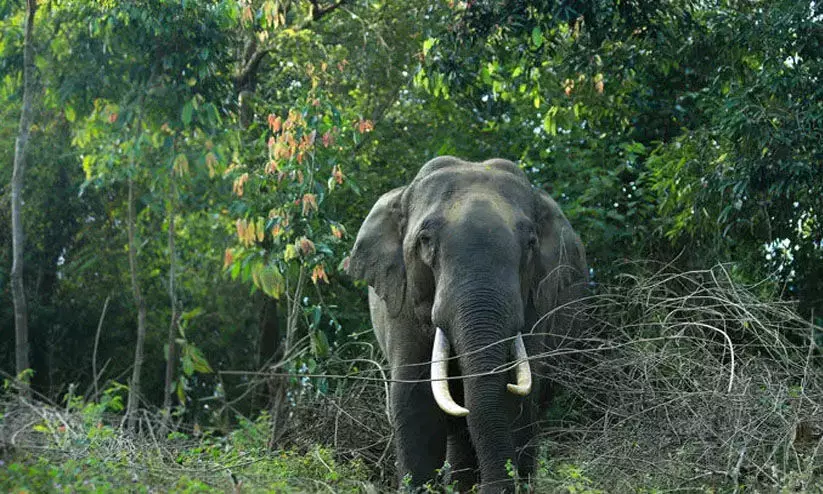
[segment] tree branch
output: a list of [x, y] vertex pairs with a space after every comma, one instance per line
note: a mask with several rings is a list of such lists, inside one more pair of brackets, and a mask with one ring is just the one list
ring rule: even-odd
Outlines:
[[344, 5], [349, 0], [342, 0], [329, 6], [325, 8], [320, 7], [318, 0], [309, 0], [312, 5], [312, 20], [317, 21], [327, 14], [332, 12], [338, 8]]
[[274, 50], [275, 46], [270, 46], [258, 49], [251, 54], [249, 58], [244, 64], [243, 68], [238, 73], [235, 77], [235, 83], [238, 88], [244, 88], [249, 80], [254, 76], [264, 56]]

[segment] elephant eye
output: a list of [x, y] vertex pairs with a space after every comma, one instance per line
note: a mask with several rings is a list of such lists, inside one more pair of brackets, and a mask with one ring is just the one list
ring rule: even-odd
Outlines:
[[434, 245], [435, 243], [431, 234], [427, 231], [423, 231], [417, 237], [419, 253], [424, 263], [430, 266], [434, 263]]
[[428, 248], [431, 246], [432, 240], [431, 235], [427, 232], [423, 232], [419, 235], [418, 240], [419, 242], [421, 247]]

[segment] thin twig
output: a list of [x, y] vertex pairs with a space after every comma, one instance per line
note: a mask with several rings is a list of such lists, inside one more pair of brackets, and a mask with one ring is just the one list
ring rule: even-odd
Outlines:
[[110, 298], [111, 297], [107, 296], [99, 319], [94, 342], [92, 361], [94, 395], [99, 397], [98, 381], [99, 375], [97, 371], [97, 357], [99, 340], [103, 324]]

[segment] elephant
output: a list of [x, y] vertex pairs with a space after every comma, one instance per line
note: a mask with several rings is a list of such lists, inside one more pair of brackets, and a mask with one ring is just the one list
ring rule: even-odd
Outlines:
[[521, 168], [503, 158], [471, 163], [448, 155], [428, 161], [409, 184], [381, 195], [362, 224], [350, 255], [347, 274], [368, 283], [370, 313], [377, 341], [390, 366], [389, 408], [393, 427], [399, 479], [417, 487], [432, 479], [446, 460], [459, 489], [467, 490], [478, 483], [480, 492], [515, 492], [514, 467], [519, 478], [528, 478], [536, 470], [538, 414], [551, 395], [545, 367], [537, 356], [553, 349], [560, 339], [580, 331], [577, 313], [587, 290], [589, 274], [583, 244], [554, 199], [532, 186]]

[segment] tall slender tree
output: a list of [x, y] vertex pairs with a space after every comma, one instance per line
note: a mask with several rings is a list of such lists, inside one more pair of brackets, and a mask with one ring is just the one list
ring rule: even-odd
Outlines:
[[128, 246], [130, 274], [133, 294], [138, 313], [137, 340], [136, 338], [134, 364], [132, 370], [132, 376], [129, 388], [126, 417], [129, 430], [135, 431], [137, 413], [141, 388], [141, 374], [144, 357], [144, 347], [146, 331], [147, 308], [138, 277], [139, 270], [136, 250], [137, 246], [136, 239], [136, 220], [134, 190], [135, 186], [133, 177], [129, 177], [128, 184]]
[[175, 367], [177, 360], [176, 348], [177, 328], [179, 321], [178, 306], [176, 288], [176, 271], [175, 232], [176, 198], [175, 169], [171, 169], [169, 177], [168, 222], [168, 242], [169, 260], [168, 289], [171, 311], [170, 322], [167, 337], [167, 353], [163, 401], [164, 423], [167, 424], [171, 414], [171, 408], [172, 396], [174, 392], [173, 385], [175, 374]]
[[34, 70], [33, 35], [34, 19], [37, 7], [36, 0], [27, 0], [23, 52], [23, 96], [19, 130], [15, 145], [15, 151], [11, 189], [12, 246], [13, 258], [11, 277], [11, 284], [14, 308], [16, 348], [16, 371], [18, 375], [29, 367], [29, 334], [27, 308], [23, 276], [24, 258], [24, 235], [22, 221], [22, 198], [23, 180], [26, 162], [25, 161], [32, 121], [32, 112], [34, 85]]

